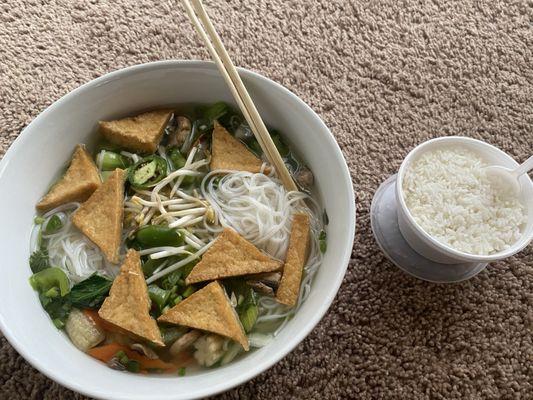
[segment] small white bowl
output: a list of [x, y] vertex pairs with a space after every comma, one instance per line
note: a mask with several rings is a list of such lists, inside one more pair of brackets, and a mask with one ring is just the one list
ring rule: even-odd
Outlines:
[[[351, 178], [343, 156], [333, 136], [318, 116], [298, 97], [280, 85], [255, 73], [241, 69], [240, 74], [265, 121], [285, 134], [290, 143], [303, 157], [315, 175], [318, 195], [329, 216], [328, 249], [322, 265], [317, 274], [309, 297], [294, 317], [271, 343], [226, 366], [180, 377], [174, 376], [144, 376], [115, 371], [76, 349], [65, 335], [54, 327], [28, 282], [31, 273], [28, 264], [30, 232], [36, 203], [70, 156], [76, 144], [82, 142], [90, 144], [95, 141], [97, 121], [120, 116], [148, 108], [188, 102], [208, 103], [221, 100], [233, 103], [230, 93], [213, 63], [196, 61], [165, 61], [131, 67], [108, 74], [84, 85], [58, 100], [35, 119], [20, 135], [0, 162], [0, 219], [3, 223], [0, 228], [0, 247], [2, 254], [0, 289], [0, 327], [4, 335], [20, 354], [37, 369], [64, 386], [96, 398], [130, 400], [171, 400], [207, 397], [245, 382], [275, 364], [307, 336], [329, 308], [343, 279], [352, 250], [355, 227], [355, 204]], [[311, 366], [301, 365], [302, 371]]]
[[402, 163], [399, 170], [396, 183], [396, 196], [398, 204], [398, 221], [401, 233], [405, 239], [414, 250], [423, 256], [435, 262], [446, 264], [456, 264], [468, 262], [473, 263], [485, 263], [504, 259], [509, 257], [525, 248], [533, 238], [533, 184], [529, 176], [525, 175], [519, 178], [522, 186], [521, 201], [525, 206], [528, 217], [527, 223], [519, 240], [506, 250], [488, 255], [475, 255], [459, 251], [438, 241], [428, 234], [416, 223], [405, 203], [402, 189], [404, 176], [411, 163], [416, 160], [425, 152], [448, 146], [461, 146], [479, 154], [485, 161], [492, 165], [498, 165], [510, 168], [515, 168], [519, 165], [514, 159], [496, 147], [484, 142], [466, 137], [453, 136], [437, 138], [427, 141], [414, 148], [407, 156]]

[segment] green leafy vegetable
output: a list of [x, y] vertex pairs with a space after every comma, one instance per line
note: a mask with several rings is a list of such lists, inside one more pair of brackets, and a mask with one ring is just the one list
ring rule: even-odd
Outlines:
[[43, 294], [40, 294], [39, 297], [41, 303], [44, 309], [50, 316], [54, 324], [58, 329], [62, 329], [64, 326], [72, 307], [70, 303], [67, 298], [63, 297], [48, 297]]
[[30, 267], [33, 273], [36, 273], [50, 267], [49, 256], [47, 249], [42, 249], [36, 251], [31, 254], [29, 261]]
[[34, 274], [30, 278], [30, 283], [34, 290], [38, 291], [40, 293], [47, 293], [51, 288], [58, 287], [61, 297], [66, 296], [69, 292], [69, 281], [64, 271], [59, 268], [55, 267], [51, 267], [42, 270]]
[[45, 234], [52, 234], [58, 231], [62, 228], [63, 224], [60, 217], [57, 215], [53, 215], [46, 223], [44, 227], [43, 232]]
[[93, 274], [88, 278], [81, 282], [80, 282], [73, 286], [69, 294], [69, 300], [75, 307], [95, 309], [99, 308], [108, 294], [112, 284], [111, 280], [105, 277], [95, 274]]
[[319, 246], [321, 253], [325, 253], [327, 249], [327, 237], [326, 232], [322, 230], [319, 235]]
[[216, 102], [206, 108], [203, 112], [203, 118], [211, 124], [216, 120], [220, 118], [230, 111], [230, 107], [224, 102]]

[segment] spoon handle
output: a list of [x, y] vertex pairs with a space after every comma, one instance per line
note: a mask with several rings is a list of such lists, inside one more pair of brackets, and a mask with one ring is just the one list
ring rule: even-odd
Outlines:
[[522, 174], [526, 173], [532, 169], [533, 169], [533, 156], [530, 156], [528, 159], [517, 168], [513, 171], [513, 175], [517, 178], [521, 176]]

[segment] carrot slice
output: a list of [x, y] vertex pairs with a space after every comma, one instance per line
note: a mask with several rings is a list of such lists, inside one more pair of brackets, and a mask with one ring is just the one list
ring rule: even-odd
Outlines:
[[93, 348], [88, 351], [88, 354], [97, 359], [105, 363], [107, 363], [115, 356], [117, 352], [122, 351], [127, 355], [129, 359], [139, 362], [141, 369], [146, 371], [155, 369], [162, 370], [166, 372], [174, 372], [178, 367], [173, 364], [165, 362], [159, 359], [150, 359], [147, 357], [138, 353], [123, 345], [116, 343], [111, 343], [106, 345]]
[[91, 348], [93, 349], [88, 350], [88, 354], [97, 359], [105, 363], [109, 362], [116, 354], [118, 352], [121, 350], [125, 351], [130, 349], [124, 346], [117, 343], [112, 343], [107, 345]]

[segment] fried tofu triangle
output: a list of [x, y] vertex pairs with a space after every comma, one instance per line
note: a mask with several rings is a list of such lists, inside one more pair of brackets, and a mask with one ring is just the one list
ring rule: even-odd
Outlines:
[[110, 290], [110, 294], [105, 300], [98, 312], [99, 316], [106, 321], [135, 336], [153, 343], [160, 346], [164, 346], [161, 334], [156, 322], [150, 315], [149, 312], [151, 306], [146, 283], [141, 267], [140, 254], [134, 250], [129, 250], [123, 265], [121, 267], [120, 273], [115, 279]]
[[214, 281], [182, 301], [158, 318], [159, 322], [175, 324], [218, 334], [222, 336], [227, 337], [241, 344], [243, 348], [247, 351], [249, 350], [248, 340], [236, 312], [232, 306], [228, 297], [224, 289], [218, 281]]
[[40, 212], [45, 212], [69, 202], [82, 202], [88, 199], [91, 194], [101, 185], [100, 177], [96, 166], [91, 157], [83, 145], [77, 145], [70, 164], [66, 172], [62, 177], [39, 202], [36, 207]]
[[144, 153], [154, 153], [158, 146], [167, 124], [172, 114], [172, 110], [157, 110], [134, 116], [112, 121], [99, 121], [100, 131], [105, 138], [111, 142], [133, 151]]
[[262, 165], [262, 160], [255, 156], [245, 145], [235, 138], [221, 125], [215, 120], [212, 141], [212, 156], [210, 166], [211, 170], [219, 169], [243, 171], [247, 171], [253, 173], [259, 173]]
[[301, 280], [304, 266], [308, 255], [308, 250], [310, 231], [310, 224], [309, 215], [302, 213], [294, 214], [292, 225], [288, 249], [280, 283], [276, 296], [278, 302], [292, 307], [296, 305], [299, 293]]
[[125, 175], [125, 171], [117, 168], [111, 175], [72, 216], [72, 221], [75, 226], [101, 249], [108, 261], [115, 264], [119, 262], [119, 249], [121, 241], [123, 216], [124, 183]]
[[263, 253], [252, 244], [239, 235], [232, 229], [226, 228], [216, 239], [212, 246], [206, 251], [201, 260], [192, 270], [186, 279], [187, 284], [245, 275], [276, 271], [282, 267], [280, 262]]

